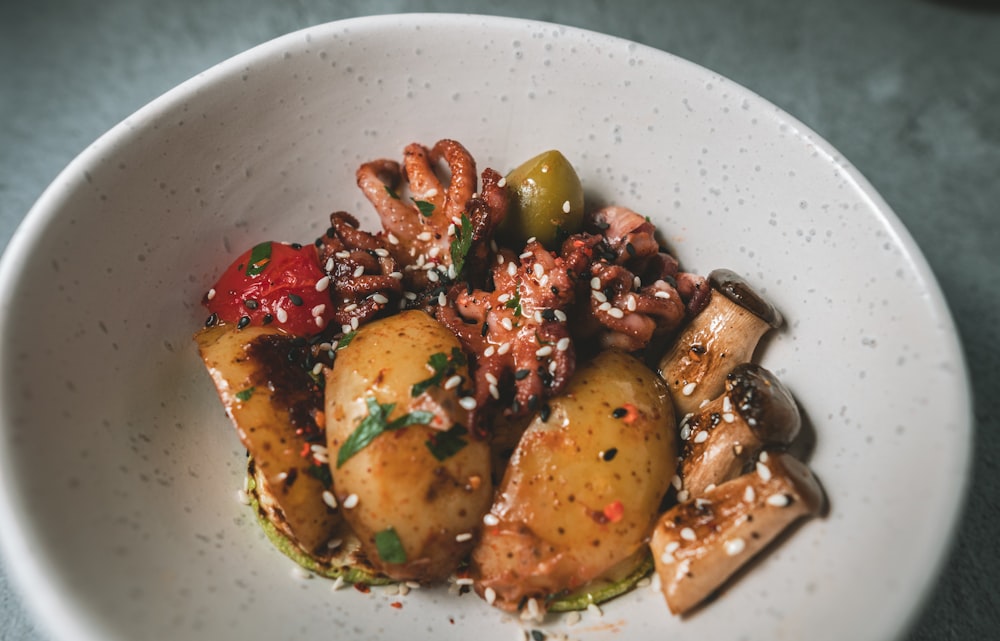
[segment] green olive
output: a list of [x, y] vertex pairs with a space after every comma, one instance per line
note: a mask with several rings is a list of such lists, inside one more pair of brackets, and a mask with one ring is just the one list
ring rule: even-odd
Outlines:
[[510, 210], [499, 230], [500, 237], [504, 242], [522, 244], [528, 239], [534, 237], [547, 248], [555, 249], [564, 236], [578, 232], [582, 224], [584, 201], [583, 190], [580, 179], [573, 167], [563, 154], [556, 150], [550, 150], [536, 156], [517, 167], [506, 176], [506, 184], [512, 196]]

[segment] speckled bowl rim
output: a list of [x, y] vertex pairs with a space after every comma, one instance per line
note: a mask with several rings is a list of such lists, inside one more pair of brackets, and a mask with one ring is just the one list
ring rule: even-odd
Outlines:
[[[183, 101], [185, 96], [210, 86], [219, 79], [239, 72], [248, 62], [268, 57], [309, 31], [338, 23], [369, 31], [384, 25], [397, 24], [401, 18], [434, 25], [473, 19], [478, 22], [548, 24], [538, 21], [466, 14], [429, 13], [361, 17], [308, 27], [280, 36], [221, 62], [161, 95], [114, 127], [78, 155], [52, 182], [21, 222], [0, 259], [0, 304], [5, 313], [0, 318], [0, 337], [7, 336], [7, 318], [12, 308], [12, 283], [29, 277], [20, 267], [46, 229], [59, 223], [61, 197], [73, 181], [106, 150], [115, 148], [135, 136], [135, 125], [152, 119]], [[972, 440], [973, 410], [968, 374], [958, 336], [941, 290], [924, 256], [898, 217], [864, 177], [850, 165], [842, 167], [850, 181], [856, 184], [870, 203], [871, 209], [894, 234], [893, 242], [899, 246], [931, 298], [929, 305], [948, 329], [949, 340], [942, 347], [963, 368], [955, 377], [956, 412], [965, 417], [966, 432], [952, 451], [940, 453], [950, 458], [949, 467], [968, 471], [941, 481], [948, 484], [952, 502], [938, 507], [936, 545], [929, 555], [919, 584], [903, 587], [906, 593], [901, 602], [900, 636], [908, 630], [930, 592], [949, 551], [968, 490]], [[74, 599], [73, 594], [62, 591], [46, 577], [53, 571], [48, 559], [35, 557], [25, 532], [18, 525], [23, 500], [16, 495], [17, 478], [11, 478], [2, 463], [9, 455], [0, 438], [0, 539], [8, 571], [25, 596], [31, 612], [59, 639], [95, 639], [100, 626]], [[833, 147], [795, 118], [775, 107], [781, 118], [827, 157], [840, 156]], [[583, 33], [612, 42], [625, 42], [614, 36], [553, 24], [560, 28]], [[772, 103], [733, 82], [732, 86], [764, 104]], [[0, 396], [7, 394], [12, 381], [1, 380]], [[707, 72], [701, 66], [678, 59], [682, 63]], [[655, 55], [677, 56], [657, 50]]]

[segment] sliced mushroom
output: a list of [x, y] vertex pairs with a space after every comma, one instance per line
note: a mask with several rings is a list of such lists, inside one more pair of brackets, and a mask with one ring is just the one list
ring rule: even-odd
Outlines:
[[677, 498], [682, 501], [701, 496], [707, 489], [739, 476], [765, 446], [783, 446], [792, 442], [800, 430], [801, 419], [797, 403], [789, 391], [774, 374], [757, 364], [741, 363], [726, 377], [725, 392], [695, 414], [686, 417], [681, 421], [682, 460], [679, 471], [680, 485]]
[[659, 371], [668, 385], [679, 417], [697, 411], [703, 402], [711, 400], [723, 392], [726, 375], [738, 364], [750, 360], [759, 340], [768, 329], [779, 327], [783, 321], [779, 311], [751, 287], [745, 279], [729, 269], [719, 269], [708, 274], [713, 294], [706, 307], [694, 317], [659, 363]]
[[672, 614], [685, 614], [705, 600], [755, 555], [798, 519], [819, 514], [823, 501], [822, 489], [807, 466], [787, 453], [770, 453], [761, 453], [756, 465], [756, 470], [719, 485], [705, 493], [703, 497], [676, 505], [660, 517], [654, 530], [650, 544], [663, 595]]

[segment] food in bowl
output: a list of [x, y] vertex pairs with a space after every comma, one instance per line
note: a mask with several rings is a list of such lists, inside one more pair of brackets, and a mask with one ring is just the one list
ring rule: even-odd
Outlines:
[[458, 141], [442, 140], [428, 148], [416, 142], [406, 147], [402, 164], [383, 159], [361, 164], [356, 182], [379, 215], [383, 229], [369, 233], [347, 212], [334, 212], [327, 232], [310, 245], [262, 241], [233, 262], [203, 299], [211, 316], [194, 338], [248, 456], [248, 497], [268, 535], [285, 553], [312, 572], [355, 584], [457, 580], [495, 607], [529, 616], [587, 607], [626, 592], [654, 568], [672, 612], [691, 612], [792, 522], [819, 513], [824, 496], [809, 468], [783, 451], [799, 432], [800, 418], [795, 400], [777, 377], [750, 361], [758, 341], [782, 316], [739, 275], [721, 268], [705, 277], [686, 272], [658, 240], [651, 221], [622, 205], [586, 211], [582, 186], [570, 162], [558, 151], [546, 151], [504, 175], [490, 168], [478, 175], [473, 155]]

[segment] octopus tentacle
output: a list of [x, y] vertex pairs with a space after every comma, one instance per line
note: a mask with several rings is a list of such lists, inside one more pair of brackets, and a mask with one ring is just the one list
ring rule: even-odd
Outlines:
[[591, 215], [591, 224], [600, 230], [606, 241], [617, 256], [616, 263], [623, 264], [632, 259], [656, 255], [660, 250], [659, 244], [654, 237], [655, 227], [649, 220], [627, 207], [614, 205], [602, 208]]

